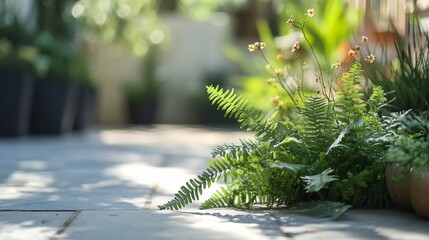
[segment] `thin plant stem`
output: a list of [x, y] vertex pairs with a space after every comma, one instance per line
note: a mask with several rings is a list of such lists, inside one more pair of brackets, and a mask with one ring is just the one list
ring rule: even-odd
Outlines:
[[322, 87], [322, 92], [323, 94], [327, 99], [329, 103], [331, 101], [329, 97], [326, 93], [326, 91], [324, 83], [323, 73], [320, 62], [319, 61], [316, 54], [314, 49], [312, 45], [309, 41], [305, 33], [304, 28], [305, 24], [303, 24], [302, 28], [299, 28], [303, 34], [303, 36], [305, 40], [308, 44], [309, 45], [313, 55], [317, 63], [319, 71], [320, 76], [320, 80]]
[[304, 95], [304, 62], [301, 62], [301, 93], [303, 97]]
[[296, 108], [298, 106], [296, 102], [292, 96], [288, 89], [283, 83], [279, 75], [277, 75], [275, 70], [269, 62], [265, 56], [262, 50], [260, 48], [259, 50], [265, 61], [270, 67], [273, 72], [276, 76], [280, 84], [284, 90], [285, 90], [289, 97], [292, 101]]
[[333, 87], [333, 82], [335, 78], [335, 76], [332, 76], [332, 77], [330, 81], [329, 88], [329, 96], [331, 96], [333, 101], [335, 101]]

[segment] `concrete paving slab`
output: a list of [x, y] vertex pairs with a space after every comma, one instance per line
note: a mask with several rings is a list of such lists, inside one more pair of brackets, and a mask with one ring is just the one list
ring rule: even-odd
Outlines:
[[[82, 133], [60, 136], [19, 138], [15, 139], [0, 139], [0, 224], [0, 239], [48, 239], [52, 238], [73, 239], [230, 239], [376, 239], [429, 239], [429, 221], [423, 220], [411, 213], [391, 210], [350, 210], [339, 221], [333, 222], [326, 219], [313, 218], [293, 214], [287, 211], [244, 211], [217, 209], [211, 210], [197, 210], [197, 206], [215, 191], [216, 187], [209, 188], [201, 197], [201, 201], [193, 203], [182, 211], [158, 211], [156, 206], [167, 202], [182, 185], [205, 169], [212, 147], [226, 143], [237, 143], [239, 138], [245, 139], [251, 137], [249, 133], [225, 131], [187, 126], [158, 125], [150, 128], [108, 129], [94, 130]], [[55, 234], [64, 222], [70, 220], [70, 213], [60, 212], [58, 220], [54, 212], [46, 210], [78, 210], [74, 221], [69, 221], [70, 225], [62, 234]], [[43, 210], [36, 212], [4, 211], [1, 210]]]
[[407, 212], [399, 210], [384, 210], [380, 209], [374, 210], [357, 209], [355, 210], [350, 210], [343, 215], [338, 221], [331, 221], [325, 218], [317, 218], [294, 214], [287, 211], [274, 211], [273, 215], [277, 218], [282, 226], [281, 229], [288, 237], [298, 240], [316, 239], [320, 240], [325, 239], [400, 239], [408, 240], [406, 239], [420, 240], [429, 239], [429, 220], [421, 218], [411, 212]]
[[61, 239], [78, 239], [82, 240], [89, 239], [149, 239], [153, 240], [168, 239], [244, 239], [248, 240], [255, 239], [259, 240], [270, 239], [284, 239], [284, 234], [280, 231], [279, 226], [269, 212], [252, 212], [228, 210], [203, 211], [199, 210], [192, 210], [176, 212], [165, 211], [140, 210], [142, 211], [83, 211], [63, 234], [58, 237]]
[[96, 129], [85, 132], [60, 136], [35, 136], [19, 138], [0, 139], [0, 210], [72, 210], [119, 209], [140, 209], [146, 205], [153, 188], [157, 187], [170, 194], [177, 190], [182, 184], [205, 168], [212, 148], [217, 145], [230, 142], [237, 142], [239, 138], [249, 138], [251, 134], [238, 131], [229, 131], [187, 126], [158, 125], [153, 127], [122, 129]]
[[61, 231], [68, 218], [74, 213], [72, 212], [33, 212], [11, 211], [5, 212], [0, 210], [0, 239], [9, 240], [42, 240], [51, 239], [55, 236], [57, 232]]

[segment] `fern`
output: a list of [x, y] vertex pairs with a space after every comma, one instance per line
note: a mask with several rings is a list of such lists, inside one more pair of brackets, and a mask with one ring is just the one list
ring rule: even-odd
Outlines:
[[365, 102], [361, 98], [365, 95], [361, 92], [362, 88], [361, 85], [363, 81], [361, 75], [362, 71], [361, 69], [361, 65], [359, 61], [355, 61], [349, 71], [349, 73], [341, 78], [341, 84], [340, 86], [341, 90], [337, 92], [338, 96], [335, 107], [340, 111], [336, 111], [336, 119], [345, 124], [349, 124], [355, 119], [363, 115], [364, 110], [366, 106]]
[[381, 87], [377, 86], [373, 86], [373, 91], [368, 101], [369, 110], [369, 114], [372, 115], [376, 114], [380, 109], [386, 106], [387, 99], [383, 89]]
[[202, 209], [215, 208], [228, 207], [233, 206], [234, 200], [234, 195], [233, 191], [228, 188], [221, 187], [221, 190], [217, 190], [210, 198], [202, 203], [200, 207]]
[[302, 135], [304, 139], [306, 145], [310, 152], [311, 157], [311, 161], [313, 161], [319, 157], [320, 153], [324, 151], [329, 140], [327, 138], [332, 130], [332, 125], [329, 111], [328, 110], [328, 105], [325, 99], [317, 97], [309, 97], [304, 106], [302, 110], [303, 126]]
[[234, 163], [229, 158], [225, 159], [220, 159], [213, 162], [213, 165], [206, 169], [203, 173], [199, 175], [195, 178], [190, 180], [183, 186], [180, 189], [175, 195], [173, 199], [165, 204], [157, 206], [161, 210], [168, 209], [172, 210], [175, 209], [177, 210], [185, 206], [194, 201], [199, 200], [199, 196], [202, 194], [203, 190], [210, 187], [212, 183], [218, 181], [221, 176], [232, 168]]
[[302, 178], [306, 184], [305, 189], [309, 192], [317, 192], [321, 190], [323, 188], [330, 182], [338, 180], [338, 176], [333, 175], [329, 175], [334, 171], [331, 169], [327, 169], [325, 170], [319, 174], [314, 175], [310, 176], [306, 176], [302, 177]]
[[[225, 117], [235, 117], [242, 127], [254, 132], [256, 140], [242, 140], [240, 144], [231, 144], [216, 147], [211, 153], [214, 159], [208, 169], [196, 178], [190, 180], [177, 192], [172, 200], [163, 205], [157, 206], [161, 209], [179, 209], [192, 202], [198, 200], [204, 189], [208, 188], [214, 182], [222, 179], [226, 185], [201, 204], [201, 208], [228, 207], [250, 208], [257, 204], [268, 206], [292, 206], [301, 202], [326, 200], [361, 206], [374, 206], [388, 203], [385, 184], [379, 184], [384, 178], [384, 166], [380, 160], [384, 153], [384, 144], [373, 144], [388, 132], [393, 122], [380, 121], [377, 112], [385, 103], [385, 95], [381, 88], [374, 87], [373, 93], [367, 102], [363, 101], [361, 90], [360, 64], [357, 60], [353, 65], [348, 76], [344, 77], [336, 102], [319, 97], [303, 97], [304, 103], [297, 117], [298, 121], [294, 123], [290, 119], [274, 118], [269, 119], [258, 109], [250, 105], [241, 97], [235, 94], [233, 89], [224, 91], [221, 87], [207, 86], [210, 101], [225, 112]], [[351, 206], [340, 203], [335, 203], [337, 216]]]
[[258, 167], [245, 174], [241, 174], [240, 173], [241, 177], [236, 176], [233, 182], [228, 184], [227, 188], [222, 187], [221, 190], [219, 190], [207, 200], [201, 204], [201, 208], [228, 207], [249, 208], [258, 203], [262, 204], [271, 205], [274, 201], [267, 192], [266, 186], [269, 186], [269, 181], [270, 175], [268, 170]]
[[207, 91], [209, 95], [209, 100], [211, 100], [213, 104], [217, 104], [219, 109], [225, 111], [225, 117], [235, 117], [240, 124], [242, 128], [247, 128], [247, 130], [254, 132], [255, 136], [260, 137], [273, 137], [276, 126], [274, 123], [268, 121], [263, 114], [261, 110], [249, 105], [247, 101], [242, 98], [242, 97], [235, 94], [233, 89], [224, 91], [223, 89], [219, 87], [207, 86]]

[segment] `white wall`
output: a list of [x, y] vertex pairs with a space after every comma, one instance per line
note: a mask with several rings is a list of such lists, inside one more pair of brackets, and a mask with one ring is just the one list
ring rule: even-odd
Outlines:
[[192, 96], [199, 91], [205, 91], [205, 87], [202, 82], [202, 78], [205, 72], [209, 70], [216, 70], [228, 67], [228, 61], [222, 52], [225, 42], [230, 39], [231, 28], [228, 17], [217, 13], [210, 20], [198, 22], [192, 21], [177, 15], [164, 16], [165, 23], [170, 27], [170, 31], [172, 42], [169, 50], [163, 53], [162, 59], [162, 63], [159, 70], [161, 78], [164, 82], [162, 107], [158, 117], [159, 121], [163, 123], [186, 123], [192, 120], [195, 116], [192, 107]]

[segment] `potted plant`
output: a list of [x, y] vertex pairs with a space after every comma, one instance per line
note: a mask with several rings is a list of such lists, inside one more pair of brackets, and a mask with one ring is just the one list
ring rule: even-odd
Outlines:
[[[25, 25], [21, 23], [17, 17], [10, 13], [6, 14], [4, 6], [0, 6], [0, 99], [0, 136], [18, 136], [26, 134], [28, 130], [32, 101], [34, 81], [33, 64], [38, 56], [38, 50], [31, 42], [32, 37]], [[11, 16], [13, 21], [7, 21]]]
[[79, 49], [76, 39], [76, 20], [72, 17], [68, 7], [74, 2], [72, 1], [49, 1], [51, 2], [36, 1], [37, 17], [37, 29], [39, 33], [35, 38], [35, 43], [39, 48], [45, 59], [45, 66], [44, 71], [39, 72], [36, 87], [34, 99], [34, 105], [32, 113], [31, 130], [32, 134], [59, 134], [71, 131], [73, 127], [76, 116], [78, 95], [79, 91], [73, 71], [74, 66], [79, 59], [78, 57]]
[[[333, 89], [333, 80], [326, 80], [319, 64], [318, 56], [311, 50], [317, 67], [316, 76], [318, 80], [313, 93], [308, 94], [300, 87], [294, 94], [291, 88], [303, 82], [300, 78], [291, 83], [278, 63], [270, 63], [264, 55], [265, 42], [257, 42], [248, 45], [249, 51], [260, 53], [266, 62], [271, 75], [266, 82], [285, 94], [294, 107], [296, 114], [295, 118], [289, 117], [284, 107], [286, 99], [276, 96], [272, 100], [276, 111], [268, 117], [232, 90], [224, 90], [220, 87], [208, 86], [207, 90], [210, 100], [225, 112], [227, 116], [236, 118], [242, 127], [254, 132], [256, 140], [242, 140], [240, 145], [226, 145], [215, 148], [212, 154], [213, 158], [208, 169], [201, 174], [185, 183], [171, 201], [157, 207], [161, 209], [179, 209], [194, 201], [198, 200], [204, 189], [211, 186], [215, 182], [223, 179], [226, 185], [219, 190], [201, 205], [202, 208], [225, 207], [251, 208], [258, 205], [270, 207], [290, 207], [299, 212], [326, 209], [317, 215], [331, 216], [334, 220], [352, 206], [371, 207], [388, 205], [389, 201], [385, 179], [385, 163], [382, 159], [389, 145], [379, 140], [387, 135], [390, 124], [382, 120], [377, 113], [386, 101], [385, 94], [381, 88], [374, 86], [369, 98], [365, 99], [362, 90], [363, 79], [361, 67], [361, 61], [375, 62], [374, 54], [360, 57], [356, 49], [350, 49], [349, 56], [354, 62], [347, 73], [341, 74], [337, 82], [338, 90]], [[286, 21], [302, 33], [304, 41], [295, 43], [291, 49], [299, 58], [300, 45], [307, 44], [312, 49], [305, 30], [305, 24], [316, 12], [309, 8], [300, 22], [292, 17]], [[335, 63], [332, 68], [339, 69], [340, 63]], [[367, 40], [366, 36], [360, 45], [365, 45]], [[338, 79], [334, 75], [331, 79]]]
[[[395, 164], [395, 168], [401, 169], [401, 173], [396, 176], [400, 177], [395, 182], [388, 184], [392, 199], [400, 205], [412, 206], [418, 214], [425, 217], [429, 217], [429, 205], [427, 198], [429, 195], [429, 134], [429, 117], [424, 115], [413, 115], [409, 116], [402, 121], [398, 134], [394, 138], [393, 143], [388, 150], [386, 156], [387, 160]], [[397, 191], [402, 187], [402, 192]]]
[[156, 73], [158, 61], [158, 50], [156, 46], [152, 46], [152, 47], [144, 58], [142, 70], [142, 77], [141, 81], [136, 85], [131, 85], [126, 88], [126, 94], [130, 124], [152, 124], [154, 123], [160, 99], [160, 93], [161, 87]]
[[385, 110], [396, 111], [394, 112], [411, 110], [415, 112], [421, 112], [429, 110], [429, 87], [428, 89], [429, 79], [428, 75], [429, 69], [429, 56], [426, 51], [429, 47], [429, 33], [424, 31], [418, 16], [412, 15], [410, 22], [410, 33], [403, 37], [392, 24], [391, 28], [393, 29], [394, 54], [393, 58], [389, 56], [390, 52], [384, 47], [381, 60], [378, 64], [370, 65], [368, 64], [364, 65], [365, 75], [373, 84], [381, 86], [387, 92], [392, 93], [389, 100], [390, 103]]
[[[396, 111], [411, 111], [416, 114], [420, 114], [429, 109], [429, 89], [426, 87], [429, 82], [428, 74], [429, 70], [429, 58], [427, 51], [429, 44], [429, 34], [423, 30], [420, 20], [417, 16], [411, 14], [410, 23], [410, 33], [403, 37], [392, 24], [392, 36], [395, 56], [393, 58], [388, 56], [388, 52], [384, 48], [382, 60], [377, 64], [368, 64], [364, 65], [365, 75], [373, 84], [382, 86], [385, 91], [393, 94], [389, 95], [391, 99], [385, 110]], [[411, 149], [417, 146], [413, 141], [416, 141], [400, 121], [401, 128], [393, 130], [393, 132], [399, 131], [391, 138], [392, 146], [388, 151], [387, 160], [389, 163], [386, 172], [387, 183], [390, 195], [393, 201], [400, 206], [411, 209], [410, 188], [413, 184], [409, 184], [410, 178], [410, 169], [414, 160]]]
[[36, 40], [40, 47], [42, 52], [47, 59], [49, 67], [47, 71], [44, 75], [39, 75], [38, 80], [36, 84], [34, 96], [34, 102], [31, 121], [31, 133], [36, 134], [59, 134], [71, 131], [73, 126], [76, 112], [76, 107], [78, 96], [78, 87], [71, 77], [70, 70], [72, 65], [75, 60], [75, 50], [71, 42], [67, 40], [56, 39], [48, 32], [42, 32]]
[[85, 54], [82, 53], [77, 56], [77, 60], [72, 63], [71, 72], [71, 76], [73, 80], [74, 78], [78, 88], [78, 97], [76, 107], [77, 107], [73, 126], [73, 130], [82, 130], [87, 128], [94, 124], [96, 116], [96, 101], [97, 93], [96, 88], [90, 76], [88, 67], [89, 63]]

